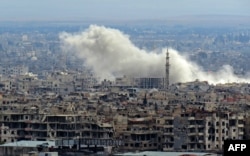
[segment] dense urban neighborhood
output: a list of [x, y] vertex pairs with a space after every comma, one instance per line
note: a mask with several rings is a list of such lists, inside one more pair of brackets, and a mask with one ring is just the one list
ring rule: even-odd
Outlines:
[[[9, 144], [20, 141], [44, 141], [53, 142], [54, 148], [59, 147], [79, 145], [100, 145], [111, 146], [113, 151], [176, 151], [219, 152], [223, 150], [224, 140], [235, 140], [250, 139], [250, 84], [246, 82], [233, 82], [213, 84], [207, 81], [197, 79], [189, 82], [182, 82], [172, 83], [169, 78], [172, 68], [171, 61], [171, 53], [166, 52], [164, 59], [163, 76], [147, 77], [133, 77], [129, 75], [117, 76], [114, 80], [102, 79], [88, 67], [84, 64], [84, 60], [63, 52], [60, 48], [61, 43], [57, 35], [62, 31], [76, 31], [80, 25], [63, 26], [59, 25], [46, 26], [39, 28], [36, 25], [26, 31], [26, 26], [20, 26], [20, 30], [9, 27], [9, 23], [1, 26], [6, 29], [0, 33], [0, 140], [3, 145], [0, 146], [0, 153], [8, 152], [6, 148]], [[122, 27], [123, 31], [129, 34], [133, 43], [139, 47], [152, 50], [166, 46], [175, 48], [189, 55], [189, 59], [196, 62], [203, 67], [205, 71], [216, 71], [224, 64], [229, 64], [235, 69], [234, 74], [240, 77], [249, 73], [248, 53], [250, 49], [250, 38], [249, 29], [241, 28], [215, 29], [197, 28], [187, 28], [176, 26], [154, 30], [153, 26], [149, 32], [148, 27], [137, 26], [133, 28], [129, 27]], [[33, 148], [28, 148], [23, 152], [29, 152]], [[213, 31], [206, 34], [202, 31]]]

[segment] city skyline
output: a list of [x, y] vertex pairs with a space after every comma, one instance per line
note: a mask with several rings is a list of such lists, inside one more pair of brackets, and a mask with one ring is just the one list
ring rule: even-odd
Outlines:
[[176, 0], [178, 1], [160, 0], [155, 1], [143, 0], [134, 1], [130, 0], [125, 1], [115, 0], [105, 0], [101, 1], [95, 0], [75, 0], [71, 1], [63, 0], [46, 0], [42, 1], [24, 0], [20, 1], [14, 0], [0, 1], [0, 21], [47, 21], [62, 20], [64, 21], [77, 20], [81, 21], [86, 20], [115, 20], [119, 21], [130, 20], [165, 20], [171, 18], [179, 18], [187, 16], [208, 16], [212, 15], [241, 16], [249, 16], [250, 14], [249, 8], [250, 2], [246, 0], [223, 0], [219, 1], [213, 0], [208, 1], [192, 0], [184, 1]]

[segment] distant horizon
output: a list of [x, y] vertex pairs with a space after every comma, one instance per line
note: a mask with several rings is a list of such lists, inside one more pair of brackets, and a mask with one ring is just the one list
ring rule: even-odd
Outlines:
[[[250, 20], [250, 15], [232, 15], [214, 14], [207, 14], [199, 15], [193, 14], [195, 15], [187, 15], [171, 16], [164, 18], [148, 18], [130, 19], [104, 19], [106, 18], [100, 19], [91, 18], [77, 19], [17, 19], [19, 20], [14, 19], [2, 20], [0, 18], [0, 22], [66, 22], [70, 21], [75, 22], [86, 22], [93, 21], [97, 22], [99, 21], [110, 22], [108, 21], [115, 22], [125, 22], [129, 21], [133, 22], [142, 21], [163, 21], [174, 20], [178, 21], [183, 20], [197, 20], [202, 19], [206, 21], [207, 20], [218, 20], [222, 18], [225, 19], [225, 18], [228, 19], [240, 20], [237, 18], [249, 18]], [[191, 19], [186, 19], [188, 18], [193, 18]]]
[[73, 1], [65, 0], [45, 0], [41, 1], [27, 0], [10, 0], [6, 1], [0, 1], [0, 21], [80, 21], [84, 20], [107, 21], [119, 21], [148, 20], [152, 19], [159, 20], [165, 20], [172, 17], [192, 16], [215, 15], [246, 16], [250, 16], [250, 0], [208, 0], [204, 1], [198, 0], [184, 0], [186, 1], [178, 0], [174, 1], [170, 0], [157, 0], [153, 1], [149, 0], [128, 0], [124, 1], [118, 0], [71, 0]]
[[99, 20], [93, 19], [71, 20], [23, 20], [15, 21], [17, 20], [1, 21], [0, 19], [0, 23], [7, 23], [12, 24], [10, 23], [31, 24], [47, 23], [54, 24], [71, 24], [85, 24], [89, 25], [94, 24], [101, 25], [118, 24], [116, 25], [123, 24], [121, 25], [127, 24], [125, 25], [134, 24], [148, 24], [155, 25], [153, 24], [174, 25], [188, 25], [193, 26], [191, 25], [198, 26], [237, 26], [241, 25], [246, 26], [250, 26], [250, 15], [249, 16], [243, 15], [188, 15], [182, 16], [175, 16], [164, 19], [137, 19], [139, 20], [131, 19], [127, 20], [123, 19], [117, 20], [105, 19]]

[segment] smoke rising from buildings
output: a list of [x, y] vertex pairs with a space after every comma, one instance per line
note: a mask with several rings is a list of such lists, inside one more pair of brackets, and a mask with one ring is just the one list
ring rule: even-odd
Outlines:
[[[148, 51], [138, 48], [130, 41], [129, 36], [118, 30], [101, 26], [92, 25], [83, 32], [74, 34], [67, 33], [65, 32], [61, 33], [59, 37], [62, 42], [62, 48], [68, 53], [82, 59], [87, 66], [91, 67], [96, 75], [102, 79], [114, 79], [114, 77], [125, 75], [135, 77], [164, 77], [165, 73], [166, 53], [167, 49], [163, 47], [162, 51]], [[223, 66], [219, 71], [212, 73], [205, 72], [201, 67], [184, 56], [180, 55], [176, 50], [169, 48], [170, 62], [170, 83], [193, 81], [197, 79], [201, 81], [207, 81], [214, 84], [232, 82], [249, 82], [248, 78], [241, 78], [234, 75], [232, 67], [228, 65]]]

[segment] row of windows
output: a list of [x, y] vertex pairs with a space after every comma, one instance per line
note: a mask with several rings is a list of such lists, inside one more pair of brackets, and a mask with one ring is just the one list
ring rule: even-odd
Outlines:
[[[140, 146], [147, 147], [157, 147], [157, 143], [151, 144], [152, 143], [148, 144], [143, 144], [143, 145], [139, 143], [132, 143], [131, 142], [130, 147], [142, 147]], [[127, 143], [125, 143], [124, 146], [127, 147], [130, 145]]]

